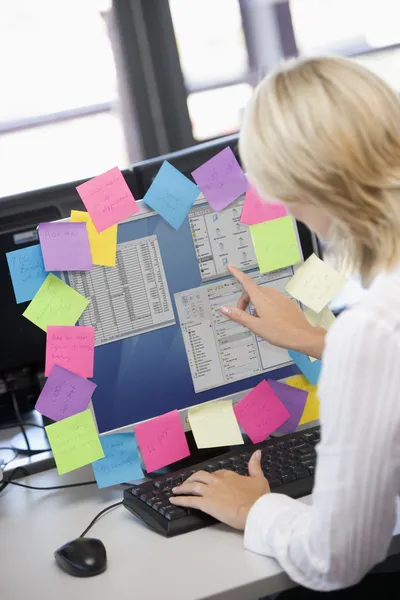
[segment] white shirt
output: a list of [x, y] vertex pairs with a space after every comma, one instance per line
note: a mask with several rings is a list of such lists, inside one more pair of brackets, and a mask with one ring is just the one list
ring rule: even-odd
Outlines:
[[355, 584], [375, 565], [386, 557], [396, 523], [400, 486], [400, 268], [391, 273], [379, 276], [357, 305], [342, 313], [327, 335], [318, 394], [321, 402], [321, 441], [317, 448], [317, 465], [315, 483], [310, 507], [286, 496], [272, 493], [261, 497], [250, 510], [245, 531], [245, 545], [248, 550], [276, 558], [282, 567], [295, 582], [314, 590], [332, 590]]

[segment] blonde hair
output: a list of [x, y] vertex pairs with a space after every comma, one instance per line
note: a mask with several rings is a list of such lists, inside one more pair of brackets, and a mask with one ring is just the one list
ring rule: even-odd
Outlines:
[[365, 68], [349, 60], [337, 57], [325, 57], [291, 61], [263, 80], [256, 89], [246, 109], [240, 139], [240, 152], [247, 171], [262, 195], [276, 197], [289, 204], [301, 199], [327, 212], [332, 222], [332, 240], [353, 269], [369, 280], [378, 270], [393, 267], [400, 259], [400, 101], [395, 92], [380, 78]]

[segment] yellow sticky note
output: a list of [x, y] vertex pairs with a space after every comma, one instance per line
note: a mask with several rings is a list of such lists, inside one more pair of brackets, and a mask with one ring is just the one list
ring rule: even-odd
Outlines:
[[[304, 313], [307, 319], [312, 326], [324, 329], [328, 331], [335, 321], [336, 317], [328, 307], [324, 307], [320, 313], [317, 313], [310, 309], [306, 310]], [[313, 362], [318, 359], [313, 357], [309, 356], [310, 360]]]
[[61, 475], [69, 472], [91, 463], [104, 457], [104, 454], [98, 433], [90, 410], [89, 409], [45, 427], [55, 460], [58, 472]]
[[320, 403], [317, 394], [317, 386], [310, 384], [306, 378], [300, 374], [287, 379], [285, 383], [292, 386], [309, 392], [306, 403], [299, 425], [318, 420], [320, 413]]
[[346, 278], [341, 274], [313, 254], [299, 268], [286, 286], [286, 291], [295, 298], [317, 313], [320, 313], [325, 306], [341, 291], [346, 282]]
[[72, 210], [71, 213], [71, 222], [86, 222], [93, 264], [105, 266], [115, 266], [116, 262], [117, 232], [117, 224], [99, 233], [96, 228], [88, 212]]
[[249, 227], [259, 267], [261, 273], [265, 273], [273, 271], [299, 263], [301, 258], [292, 216], [287, 216], [263, 223], [252, 225]]
[[335, 321], [336, 317], [328, 307], [326, 307], [321, 310], [321, 312], [317, 313], [310, 309], [306, 310], [304, 313], [307, 319], [312, 326], [322, 328], [328, 331]]
[[188, 412], [188, 419], [198, 448], [205, 448], [226, 446], [239, 444], [243, 444], [243, 439], [233, 409], [231, 400], [221, 400], [190, 408]]
[[87, 299], [50, 272], [45, 280], [23, 314], [30, 321], [45, 331], [48, 325], [68, 326], [75, 325], [78, 320], [89, 303]]

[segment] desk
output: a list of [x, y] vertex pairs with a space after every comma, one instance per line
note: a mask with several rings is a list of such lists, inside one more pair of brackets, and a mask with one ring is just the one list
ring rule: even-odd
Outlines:
[[[98, 521], [88, 535], [101, 539], [106, 546], [109, 566], [104, 574], [88, 579], [73, 578], [59, 569], [53, 558], [53, 550], [79, 535], [102, 508], [122, 498], [122, 488], [98, 490], [96, 486], [50, 491], [29, 490], [9, 485], [0, 496], [0, 582], [1, 598], [5, 600], [21, 600], [28, 598], [43, 600], [68, 600], [82, 598], [97, 600], [114, 600], [121, 598], [136, 600], [196, 600], [212, 598], [216, 600], [252, 600], [292, 587], [293, 583], [274, 560], [244, 551], [242, 534], [220, 524], [170, 539], [166, 539], [146, 528], [122, 506], [107, 514]], [[55, 470], [31, 476], [19, 481], [33, 485], [49, 486], [93, 480], [91, 466], [59, 478]], [[400, 552], [400, 538], [396, 538], [391, 552]]]

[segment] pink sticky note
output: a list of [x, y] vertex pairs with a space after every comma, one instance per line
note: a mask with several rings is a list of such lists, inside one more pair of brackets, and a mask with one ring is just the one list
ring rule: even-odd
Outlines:
[[49, 376], [53, 366], [55, 364], [63, 367], [83, 377], [93, 377], [94, 354], [95, 331], [94, 327], [88, 326], [47, 326], [45, 377]]
[[138, 212], [139, 208], [121, 172], [118, 167], [114, 168], [80, 185], [76, 188], [98, 232], [101, 232], [131, 216]]
[[177, 410], [175, 410], [135, 426], [134, 429], [136, 436], [137, 442], [140, 448], [147, 472], [151, 472], [182, 459], [190, 455], [189, 449], [179, 414]]
[[253, 225], [261, 223], [286, 216], [287, 212], [285, 206], [282, 204], [271, 201], [263, 200], [258, 194], [255, 188], [251, 187], [246, 193], [241, 216], [241, 222], [248, 225]]
[[234, 406], [234, 411], [238, 422], [250, 438], [253, 443], [257, 443], [264, 440], [290, 418], [290, 413], [279, 399], [267, 382], [263, 379], [256, 387]]
[[230, 147], [227, 147], [194, 171], [192, 173], [193, 178], [211, 207], [216, 211], [220, 211], [225, 208], [240, 196], [245, 193], [249, 186], [246, 178]]

